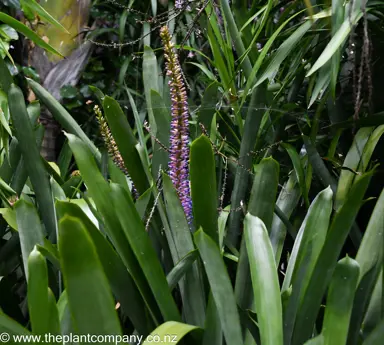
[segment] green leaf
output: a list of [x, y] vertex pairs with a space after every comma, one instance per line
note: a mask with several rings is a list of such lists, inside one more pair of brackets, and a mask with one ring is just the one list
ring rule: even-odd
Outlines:
[[104, 112], [112, 133], [122, 157], [126, 168], [135, 186], [139, 193], [143, 193], [147, 190], [149, 186], [143, 166], [141, 162], [139, 154], [136, 148], [137, 141], [133, 134], [132, 130], [125, 115], [117, 101], [110, 97], [106, 96], [103, 102], [103, 106]]
[[[293, 34], [291, 35], [282, 43], [274, 54], [268, 66], [263, 73], [257, 80], [255, 87], [261, 84], [267, 79], [272, 77], [279, 68], [281, 64], [287, 57], [292, 51], [306, 33], [312, 26], [312, 22], [308, 20], [297, 28]], [[258, 61], [253, 68], [253, 74], [255, 75], [260, 67], [263, 60], [269, 49], [281, 31], [293, 18], [302, 12], [299, 12], [282, 24], [269, 39], [266, 45], [263, 49], [263, 54], [260, 54]], [[252, 79], [248, 79], [245, 90], [246, 94], [250, 89], [254, 81]]]
[[13, 18], [2, 12], [0, 12], [0, 21], [1, 21], [7, 24], [12, 27], [17, 31], [25, 36], [31, 40], [37, 45], [51, 53], [63, 57], [63, 56], [50, 45], [47, 43], [35, 33], [26, 26], [17, 20]]
[[32, 128], [24, 101], [24, 97], [20, 88], [12, 84], [8, 95], [10, 111], [13, 123], [16, 129], [16, 136], [18, 140], [20, 149], [34, 190], [44, 224], [48, 233], [51, 236], [56, 236], [57, 230], [56, 218], [54, 208], [54, 204], [48, 177], [40, 157], [40, 153], [36, 144], [36, 138]]
[[292, 161], [297, 178], [300, 188], [301, 192], [303, 196], [307, 207], [309, 207], [308, 193], [305, 178], [304, 168], [302, 163], [300, 157], [293, 146], [289, 144], [284, 143], [281, 145], [285, 148], [289, 155]]
[[380, 196], [371, 215], [368, 225], [356, 256], [356, 260], [360, 267], [360, 273], [353, 309], [350, 326], [348, 343], [353, 344], [357, 344], [360, 337], [360, 326], [363, 320], [366, 311], [368, 307], [369, 301], [372, 295], [374, 287], [380, 272], [382, 270], [383, 250], [383, 242], [384, 236], [382, 231], [384, 219], [384, 191], [382, 191]]
[[192, 143], [190, 154], [190, 168], [191, 192], [193, 211], [194, 220], [196, 228], [203, 227], [204, 231], [218, 244], [217, 202], [218, 198], [217, 196], [216, 173], [214, 154], [211, 142], [206, 136], [202, 135]]
[[[170, 122], [171, 118], [169, 109], [167, 109], [163, 100], [159, 94], [152, 89], [150, 94], [152, 107], [153, 112], [157, 130], [156, 133], [151, 133], [151, 135], [155, 135], [157, 139], [163, 146], [167, 148], [169, 147], [170, 129]], [[154, 180], [156, 179], [159, 173], [160, 168], [165, 171], [168, 166], [168, 152], [155, 141], [153, 148], [152, 169], [152, 175]]]
[[5, 332], [9, 334], [10, 336], [15, 335], [25, 335], [27, 336], [32, 334], [28, 331], [28, 330], [18, 323], [6, 315], [1, 311], [0, 312], [0, 332]]
[[359, 275], [359, 266], [356, 261], [348, 257], [346, 257], [338, 262], [329, 286], [322, 331], [325, 345], [338, 344], [346, 344], [348, 333], [349, 324], [350, 320], [355, 292]]
[[162, 344], [167, 345], [177, 344], [184, 336], [192, 331], [199, 329], [198, 327], [190, 325], [172, 321], [168, 321], [155, 329], [148, 338], [144, 341], [143, 345], [148, 345], [152, 344], [154, 339]]
[[283, 333], [282, 308], [278, 276], [272, 248], [266, 227], [260, 219], [248, 213], [244, 220], [246, 246], [249, 259], [253, 290], [261, 341], [262, 345], [283, 345]]
[[83, 141], [87, 144], [92, 153], [98, 161], [101, 161], [101, 155], [99, 151], [93, 143], [84, 132], [78, 124], [73, 118], [57, 100], [47, 91], [40, 85], [31, 79], [27, 79], [28, 84], [32, 90], [48, 109], [55, 119], [66, 131], [79, 137]]
[[350, 170], [357, 171], [362, 156], [366, 145], [374, 128], [372, 127], [368, 127], [364, 128], [361, 128], [356, 134], [353, 142], [345, 158], [343, 166], [352, 170], [342, 169], [339, 179], [335, 201], [335, 209], [338, 210], [346, 201], [351, 187], [352, 187], [355, 176], [355, 174]]
[[363, 15], [359, 8], [358, 13], [354, 13], [351, 19], [349, 15], [347, 15], [339, 29], [334, 35], [320, 56], [312, 67], [307, 74], [306, 77], [308, 77], [320, 68], [331, 59], [334, 55], [344, 43], [350, 32], [352, 27], [352, 25], [356, 25]]
[[48, 290], [48, 313], [49, 317], [48, 322], [48, 327], [49, 333], [55, 335], [59, 335], [61, 334], [60, 329], [60, 323], [58, 310], [55, 297], [53, 293], [49, 287]]
[[[300, 198], [300, 191], [295, 174], [291, 174], [288, 180], [284, 185], [278, 197], [276, 204], [279, 208], [285, 215], [289, 219], [292, 213], [296, 208]], [[275, 214], [273, 218], [270, 234], [271, 243], [274, 250], [276, 263], [278, 264], [280, 261], [282, 251], [285, 240], [286, 234], [287, 229], [282, 220]]]
[[18, 230], [18, 227], [16, 217], [16, 213], [13, 209], [9, 208], [1, 208], [0, 211], [0, 213], [5, 220], [6, 220], [7, 224], [15, 230]]
[[[233, 190], [231, 197], [231, 209], [236, 210], [240, 206], [240, 202], [245, 200], [247, 190], [249, 187], [249, 179], [250, 175], [247, 169], [251, 169], [252, 157], [248, 153], [254, 149], [258, 135], [262, 118], [265, 112], [265, 107], [267, 99], [267, 94], [264, 86], [263, 85], [254, 89], [251, 97], [249, 110], [248, 110], [244, 126], [244, 131], [241, 142], [238, 165], [236, 168], [236, 172]], [[228, 239], [232, 244], [236, 246], [238, 242], [240, 222], [241, 222], [241, 212], [230, 212], [229, 219]]]
[[32, 328], [34, 334], [44, 335], [50, 332], [49, 325], [50, 320], [48, 294], [48, 274], [46, 261], [42, 254], [35, 248], [34, 248], [28, 259], [28, 269], [29, 273], [28, 280], [28, 291], [27, 295], [28, 299], [28, 307]]
[[211, 291], [208, 299], [207, 312], [205, 324], [203, 340], [202, 345], [223, 345], [223, 336], [220, 317], [217, 310], [213, 296]]
[[288, 292], [292, 287], [292, 293], [285, 306], [284, 319], [284, 336], [286, 344], [290, 343], [297, 313], [320, 253], [322, 249], [326, 238], [332, 211], [332, 201], [333, 193], [329, 187], [317, 195], [310, 207], [297, 235], [290, 257], [285, 277], [282, 288], [282, 292]]
[[358, 183], [353, 186], [345, 203], [335, 215], [333, 219], [324, 245], [315, 266], [301, 305], [297, 315], [297, 318], [293, 335], [293, 344], [297, 345], [302, 343], [310, 337], [321, 303], [322, 298], [337, 263], [337, 259], [339, 255], [360, 208], [362, 200], [371, 178], [372, 172], [366, 174]]
[[121, 186], [112, 183], [111, 188], [111, 194], [114, 208], [123, 228], [124, 232], [135, 255], [146, 278], [163, 316], [166, 321], [180, 319], [179, 313], [168, 286], [165, 275], [159, 262], [155, 251], [151, 244], [150, 239], [140, 218], [135, 208], [131, 198]]
[[7, 93], [10, 87], [13, 82], [13, 79], [5, 62], [1, 57], [0, 60], [0, 88]]
[[140, 334], [148, 334], [154, 326], [152, 322], [148, 320], [146, 307], [142, 298], [133, 280], [122, 261], [106, 238], [102, 234], [95, 226], [78, 205], [69, 202], [57, 201], [56, 206], [59, 219], [63, 218], [67, 215], [71, 216], [81, 221], [84, 225], [93, 242], [99, 258], [109, 282], [113, 293], [120, 304], [123, 313], [129, 317], [133, 324]]
[[61, 257], [61, 266], [71, 312], [73, 317], [74, 323], [79, 334], [110, 335], [121, 335], [121, 329], [115, 308], [115, 304], [108, 283], [107, 279], [104, 273], [94, 245], [84, 226], [81, 221], [73, 217], [64, 216], [59, 223], [59, 250]]
[[93, 199], [98, 210], [103, 217], [106, 226], [105, 231], [112, 242], [122, 260], [129, 271], [145, 301], [150, 309], [152, 317], [156, 320], [161, 320], [161, 316], [147, 282], [134, 254], [124, 233], [121, 225], [116, 213], [111, 196], [111, 189], [101, 174], [91, 153], [85, 143], [78, 138], [70, 134], [67, 134], [69, 145], [75, 157], [76, 162], [80, 170], [88, 189], [89, 194]]
[[31, 11], [35, 13], [43, 20], [44, 20], [55, 27], [67, 33], [68, 34], [70, 34], [67, 29], [66, 29], [54, 18], [41, 6], [34, 0], [21, 0], [20, 2], [23, 9], [26, 8]]
[[363, 343], [363, 345], [379, 345], [381, 344], [384, 337], [384, 319], [381, 320], [381, 321], [371, 333], [365, 340]]
[[16, 212], [17, 228], [19, 233], [20, 239], [20, 243], [24, 266], [27, 278], [29, 277], [29, 272], [28, 259], [32, 251], [37, 244], [44, 246], [44, 233], [42, 228], [40, 219], [34, 205], [22, 199], [16, 202], [14, 206]]
[[[163, 183], [164, 195], [168, 217], [175, 248], [177, 253], [172, 253], [174, 263], [176, 263], [183, 259], [186, 255], [195, 250], [192, 235], [179, 198], [169, 176], [163, 173]], [[185, 278], [180, 283], [180, 290], [186, 316], [186, 322], [203, 327], [205, 316], [205, 300], [202, 279], [199, 265], [196, 261], [192, 266], [190, 271], [186, 272]]]
[[242, 344], [242, 334], [240, 324], [240, 319], [233, 291], [226, 267], [223, 260], [219, 249], [216, 243], [211, 237], [204, 233], [202, 229], [199, 229], [194, 235], [194, 239], [197, 246], [207, 274], [213, 297], [220, 319], [222, 328], [227, 344]]
[[167, 276], [167, 281], [169, 286], [171, 290], [173, 290], [182, 278], [186, 275], [188, 271], [192, 269], [192, 265], [196, 260], [198, 256], [197, 250], [193, 250], [178, 262], [175, 266], [169, 273]]
[[[253, 216], [258, 217], [265, 225], [267, 229], [270, 229], [274, 213], [274, 206], [276, 201], [276, 197], [278, 185], [279, 167], [278, 163], [273, 158], [265, 158], [255, 168], [255, 174], [248, 208], [248, 212]], [[251, 308], [253, 297], [250, 269], [245, 238], [244, 236], [241, 243], [240, 256], [236, 275], [235, 290], [235, 294], [238, 305], [244, 310]]]

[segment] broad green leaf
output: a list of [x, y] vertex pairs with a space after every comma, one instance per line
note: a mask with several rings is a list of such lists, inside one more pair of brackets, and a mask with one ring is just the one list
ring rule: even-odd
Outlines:
[[262, 345], [283, 345], [283, 333], [282, 308], [278, 276], [272, 248], [266, 227], [260, 219], [248, 213], [244, 220], [246, 246], [249, 259], [253, 290], [261, 341]]
[[373, 331], [375, 327], [379, 324], [382, 318], [382, 314], [384, 309], [383, 306], [383, 270], [378, 277], [375, 286], [371, 295], [369, 304], [363, 320], [364, 329], [363, 330], [363, 337], [367, 335]]
[[[178, 196], [169, 176], [163, 173], [163, 184], [165, 204], [173, 239], [177, 254], [173, 253], [175, 263], [184, 259], [184, 257], [195, 250], [192, 236], [189, 225], [186, 218]], [[186, 322], [203, 327], [205, 318], [205, 300], [202, 276], [198, 262], [191, 264], [191, 269], [186, 273], [184, 278], [180, 281], [180, 290], [186, 316]]]
[[111, 196], [111, 189], [101, 174], [91, 153], [85, 143], [78, 138], [70, 134], [67, 134], [69, 144], [88, 189], [89, 194], [93, 199], [98, 210], [103, 217], [106, 226], [105, 230], [116, 250], [130, 273], [143, 297], [150, 309], [152, 317], [160, 323], [161, 316], [147, 282], [127, 239], [116, 213]]
[[216, 243], [211, 237], [204, 233], [202, 229], [199, 229], [194, 235], [194, 239], [197, 246], [207, 274], [213, 297], [221, 323], [222, 330], [227, 343], [230, 344], [242, 344], [242, 334], [240, 324], [240, 319], [233, 291], [226, 267], [223, 260], [219, 249]]
[[383, 233], [384, 213], [384, 191], [382, 191], [373, 211], [356, 256], [356, 260], [360, 267], [360, 273], [352, 314], [348, 340], [350, 344], [357, 344], [360, 334], [359, 330], [369, 303], [378, 276], [382, 268], [383, 252], [383, 243], [384, 237]]
[[198, 256], [198, 254], [196, 250], [194, 250], [188, 254], [178, 262], [175, 266], [169, 273], [167, 276], [167, 281], [169, 286], [171, 290], [173, 290], [182, 278], [186, 275], [188, 271], [192, 269], [192, 265], [196, 260]]
[[117, 101], [110, 97], [105, 96], [103, 103], [103, 108], [112, 134], [115, 140], [124, 162], [124, 164], [138, 192], [141, 193], [145, 192], [149, 186], [140, 158], [139, 154], [136, 148], [137, 141], [134, 135], [126, 117]]
[[32, 327], [32, 330], [34, 334], [44, 335], [50, 332], [49, 325], [51, 316], [49, 313], [48, 282], [48, 273], [46, 261], [42, 254], [35, 248], [34, 248], [28, 258], [28, 269], [29, 273], [28, 280], [28, 290], [27, 294], [28, 300], [28, 309]]
[[22, 199], [16, 202], [14, 206], [16, 213], [17, 229], [19, 234], [21, 250], [23, 259], [24, 267], [26, 274], [28, 280], [29, 272], [28, 259], [31, 253], [36, 245], [44, 245], [44, 234], [39, 216], [36, 209], [34, 205]]
[[48, 177], [40, 157], [40, 153], [36, 144], [36, 138], [32, 128], [24, 101], [24, 96], [19, 86], [11, 85], [8, 96], [10, 111], [13, 123], [16, 129], [16, 135], [26, 168], [34, 190], [44, 224], [49, 235], [54, 237], [57, 233], [57, 229], [56, 218], [54, 208], [54, 203]]
[[149, 237], [130, 197], [121, 186], [112, 183], [111, 188], [111, 195], [114, 208], [123, 228], [126, 237], [136, 257], [152, 291], [164, 319], [167, 321], [180, 319], [179, 313], [168, 286], [164, 272], [158, 259], [155, 251], [151, 244]]
[[[235, 179], [231, 197], [231, 209], [236, 210], [240, 206], [240, 202], [245, 200], [246, 193], [249, 186], [249, 173], [246, 169], [251, 169], [252, 157], [248, 153], [254, 149], [258, 135], [262, 118], [266, 110], [264, 110], [267, 100], [266, 88], [262, 85], [254, 89], [250, 102], [250, 106], [245, 121], [243, 134], [240, 147], [239, 160], [239, 165], [236, 169]], [[236, 246], [238, 242], [239, 233], [238, 233], [241, 221], [241, 212], [232, 211], [229, 216], [229, 222], [228, 239], [232, 244]]]
[[88, 233], [92, 240], [105, 273], [107, 277], [114, 295], [121, 306], [123, 313], [128, 316], [137, 330], [142, 334], [147, 334], [152, 330], [148, 327], [154, 326], [147, 317], [147, 311], [142, 298], [132, 278], [123, 263], [121, 259], [107, 240], [86, 215], [79, 206], [71, 202], [57, 201], [56, 204], [59, 220], [68, 215], [80, 220], [84, 225]]
[[121, 335], [121, 329], [117, 314], [115, 310], [115, 305], [109, 285], [96, 251], [95, 247], [82, 222], [76, 218], [69, 216], [64, 216], [59, 223], [59, 250], [61, 257], [61, 266], [71, 312], [73, 317], [74, 323], [79, 334], [112, 335]]
[[198, 327], [186, 324], [179, 322], [169, 321], [156, 328], [146, 340], [141, 344], [148, 345], [152, 344], [154, 340], [162, 344], [167, 345], [177, 344], [184, 336], [192, 331], [199, 329]]
[[[257, 217], [263, 222], [267, 229], [270, 229], [274, 213], [274, 208], [277, 193], [279, 172], [279, 164], [272, 158], [267, 158], [262, 160], [259, 164], [255, 166], [255, 171], [253, 184], [249, 203], [248, 207], [248, 211], [252, 216]], [[236, 300], [240, 308], [246, 310], [250, 308], [253, 301], [251, 275], [245, 237], [243, 237], [241, 244], [240, 254], [238, 266], [236, 274], [235, 291]]]
[[152, 89], [150, 95], [151, 99], [152, 109], [156, 123], [157, 133], [150, 133], [155, 136], [157, 139], [164, 147], [161, 147], [159, 143], [156, 140], [153, 147], [152, 170], [152, 176], [155, 181], [159, 173], [160, 167], [164, 172], [168, 167], [168, 152], [163, 149], [169, 147], [170, 129], [170, 109], [167, 109], [163, 100], [159, 94]]
[[206, 318], [203, 338], [202, 345], [223, 345], [223, 335], [220, 320], [220, 316], [217, 309], [212, 293], [210, 293], [208, 301]]
[[293, 345], [301, 344], [310, 337], [321, 303], [322, 298], [336, 266], [338, 257], [356, 217], [361, 205], [361, 203], [371, 178], [372, 172], [364, 175], [362, 179], [352, 187], [349, 196], [344, 204], [334, 216], [323, 247], [315, 266], [307, 288], [303, 297], [302, 303], [298, 312], [293, 337]]
[[13, 80], [8, 68], [5, 62], [1, 57], [0, 59], [0, 87], [3, 91], [7, 93], [10, 87], [13, 82]]
[[51, 53], [63, 57], [63, 56], [50, 45], [47, 43], [34, 32], [22, 23], [8, 15], [2, 12], [0, 12], [0, 21], [1, 21], [7, 24], [12, 27], [17, 31], [25, 36], [31, 40], [37, 45]]
[[[285, 215], [288, 220], [292, 213], [296, 208], [300, 198], [300, 190], [295, 174], [291, 174], [288, 180], [284, 185], [278, 197], [276, 204], [279, 208]], [[276, 264], [279, 264], [283, 247], [285, 240], [287, 230], [282, 220], [275, 214], [273, 218], [270, 234], [270, 238], [275, 255]]]
[[190, 154], [190, 168], [191, 192], [194, 221], [196, 228], [202, 227], [207, 234], [216, 242], [218, 243], [218, 225], [217, 221], [218, 217], [217, 208], [217, 196], [216, 173], [214, 154], [211, 142], [206, 136], [202, 135], [192, 143]]
[[352, 170], [343, 169], [340, 174], [336, 196], [335, 203], [335, 209], [338, 210], [345, 202], [349, 193], [350, 188], [352, 187], [355, 174], [350, 170], [357, 171], [362, 156], [366, 145], [374, 129], [373, 127], [365, 127], [367, 128], [362, 128], [355, 134], [354, 140], [350, 149], [344, 160], [343, 166], [348, 168]]
[[290, 343], [296, 317], [301, 302], [313, 272], [314, 268], [324, 244], [326, 238], [332, 211], [332, 201], [333, 193], [329, 187], [319, 193], [311, 205], [297, 235], [289, 260], [285, 277], [282, 288], [282, 292], [288, 292], [292, 287], [292, 293], [286, 304], [284, 315], [284, 336], [286, 344]]
[[[144, 85], [145, 97], [147, 108], [150, 127], [155, 136], [157, 135], [157, 130], [156, 121], [152, 107], [151, 94], [151, 89], [159, 93], [159, 89], [158, 76], [159, 74], [157, 61], [156, 56], [151, 48], [147, 46], [144, 46], [143, 63], [143, 79]], [[154, 147], [155, 140], [152, 137], [152, 147]]]
[[58, 310], [55, 297], [53, 293], [49, 287], [48, 289], [48, 316], [49, 314], [48, 327], [49, 333], [55, 335], [61, 335], [60, 326], [59, 314]]
[[8, 208], [1, 208], [0, 211], [0, 213], [5, 220], [9, 226], [16, 230], [18, 230], [17, 220], [16, 217], [16, 213], [14, 209]]
[[28, 84], [32, 90], [41, 101], [48, 109], [57, 122], [69, 133], [73, 134], [77, 136], [83, 141], [87, 144], [92, 153], [98, 161], [101, 161], [101, 155], [99, 151], [93, 143], [84, 132], [79, 125], [74, 119], [60, 103], [47, 91], [40, 85], [36, 82], [31, 79], [27, 79]]
[[324, 338], [324, 345], [331, 345], [346, 344], [348, 333], [349, 324], [350, 320], [355, 292], [359, 275], [359, 266], [356, 261], [348, 257], [346, 257], [338, 262], [329, 286], [322, 331]]

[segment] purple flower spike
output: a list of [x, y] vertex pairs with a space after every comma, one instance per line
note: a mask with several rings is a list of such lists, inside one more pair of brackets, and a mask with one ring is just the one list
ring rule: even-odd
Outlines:
[[177, 54], [172, 42], [171, 41], [172, 38], [167, 27], [165, 26], [160, 29], [160, 33], [164, 46], [164, 51], [166, 62], [166, 72], [169, 79], [169, 83], [171, 98], [171, 118], [169, 174], [177, 192], [189, 224], [191, 224], [193, 218], [192, 213], [192, 203], [190, 195], [189, 162], [189, 125], [188, 121], [189, 115], [187, 95]]

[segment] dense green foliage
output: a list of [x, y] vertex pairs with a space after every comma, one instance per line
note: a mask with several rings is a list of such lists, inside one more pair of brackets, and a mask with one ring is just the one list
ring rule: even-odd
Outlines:
[[[66, 29], [34, 0], [3, 0], [0, 16], [0, 87], [0, 288], [0, 342], [27, 343], [14, 337], [18, 335], [61, 335], [69, 338], [51, 338], [45, 343], [95, 343], [89, 340], [76, 340], [73, 335], [100, 335], [103, 343], [139, 343], [186, 344], [241, 345], [381, 345], [384, 338], [384, 300], [383, 287], [384, 247], [384, 209], [383, 158], [384, 106], [380, 88], [384, 69], [383, 58], [384, 5], [379, 1], [261, 1], [195, 0], [178, 10], [171, 1], [92, 1], [90, 29], [85, 38], [96, 46], [78, 85], [65, 85], [61, 90], [62, 104], [43, 88], [38, 75], [12, 52], [11, 43], [30, 40], [49, 52], [59, 54], [48, 42], [36, 34], [35, 17], [65, 33]], [[40, 153], [45, 128], [37, 121], [44, 106], [63, 129], [57, 162], [47, 162]], [[193, 219], [185, 216], [185, 195], [176, 187], [173, 167], [183, 163], [183, 152], [189, 152], [188, 173]], [[179, 60], [164, 53], [158, 29], [166, 25], [172, 34]], [[174, 120], [189, 103], [189, 134]], [[173, 149], [183, 140], [189, 145], [177, 150]], [[26, 101], [32, 92], [37, 101]], [[39, 343], [39, 338], [30, 338], [30, 343]], [[21, 22], [19, 10], [28, 20]]]

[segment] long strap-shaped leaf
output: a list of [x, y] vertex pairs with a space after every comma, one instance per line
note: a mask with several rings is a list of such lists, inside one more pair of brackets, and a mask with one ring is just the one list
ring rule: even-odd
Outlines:
[[256, 309], [261, 340], [261, 344], [266, 345], [283, 345], [283, 333], [282, 308], [279, 284], [273, 251], [266, 227], [260, 219], [248, 213], [245, 219], [245, 233], [244, 233], [249, 260]]
[[221, 323], [222, 328], [227, 344], [243, 344], [242, 335], [240, 325], [240, 319], [233, 291], [226, 267], [223, 260], [219, 249], [217, 245], [211, 237], [204, 233], [202, 229], [200, 229], [195, 233], [194, 238], [204, 265], [208, 278], [212, 292], [212, 294]]
[[372, 172], [365, 174], [365, 175], [352, 189], [346, 202], [335, 215], [331, 225], [324, 245], [314, 269], [312, 276], [309, 282], [298, 313], [293, 336], [293, 344], [300, 345], [311, 336], [312, 331], [321, 303], [322, 298], [336, 266], [338, 257], [356, 217], [366, 190], [372, 175]]
[[36, 144], [36, 140], [26, 107], [23, 94], [20, 88], [12, 84], [8, 94], [9, 106], [11, 115], [16, 131], [16, 136], [19, 142], [19, 147], [23, 157], [36, 197], [44, 224], [48, 233], [52, 236], [56, 235], [57, 229], [56, 219], [52, 194], [47, 172], [40, 157], [40, 154]]

